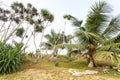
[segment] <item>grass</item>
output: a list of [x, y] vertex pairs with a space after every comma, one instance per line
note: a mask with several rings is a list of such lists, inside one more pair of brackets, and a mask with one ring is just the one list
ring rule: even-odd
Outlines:
[[58, 63], [61, 65], [58, 67], [71, 68], [72, 68], [84, 70], [88, 69], [86, 62], [87, 61], [82, 60], [84, 61], [73, 61], [66, 63], [62, 62]]
[[120, 78], [120, 72], [118, 72], [112, 69], [109, 70], [105, 73], [101, 71], [100, 70], [99, 75], [101, 75], [104, 76], [102, 75], [107, 76], [111, 76], [115, 78], [118, 77], [116, 78]]
[[[105, 73], [104, 73], [101, 71], [99, 71], [99, 73], [95, 75], [86, 75], [78, 77], [73, 76], [72, 77], [70, 73], [68, 73], [68, 69], [71, 68], [80, 69], [78, 70], [83, 71], [89, 69], [87, 66], [87, 61], [85, 59], [81, 59], [77, 60], [73, 59], [69, 60], [66, 56], [59, 56], [57, 60], [55, 61], [48, 61], [48, 57], [45, 56], [44, 58], [40, 59], [38, 63], [36, 65], [34, 62], [34, 58], [32, 58], [28, 56], [27, 56], [24, 61], [24, 63], [22, 67], [22, 70], [19, 71], [15, 73], [4, 75], [0, 75], [0, 80], [119, 80], [120, 76], [120, 73], [116, 72], [116, 71], [111, 69]], [[97, 65], [105, 65], [104, 62], [98, 62], [99, 64]], [[57, 67], [55, 64], [57, 61]], [[94, 67], [93, 69], [95, 69]]]

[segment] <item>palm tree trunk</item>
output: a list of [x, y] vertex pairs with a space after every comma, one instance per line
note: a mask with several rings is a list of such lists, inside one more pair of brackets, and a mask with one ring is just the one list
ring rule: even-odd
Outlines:
[[89, 62], [88, 67], [91, 68], [96, 67], [94, 57], [93, 59], [93, 54], [90, 54], [89, 57]]

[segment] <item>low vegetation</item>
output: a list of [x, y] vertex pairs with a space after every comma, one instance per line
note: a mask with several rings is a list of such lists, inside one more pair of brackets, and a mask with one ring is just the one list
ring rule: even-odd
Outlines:
[[[103, 71], [105, 66], [106, 66], [110, 67], [111, 65], [112, 64], [108, 64], [104, 62], [99, 62], [99, 59], [97, 62], [100, 64], [96, 64], [99, 66], [95, 68], [89, 68], [87, 67], [87, 63], [86, 59], [82, 58], [79, 58], [79, 60], [75, 60], [69, 61], [66, 57], [68, 56], [62, 55], [58, 56], [58, 59], [54, 61], [49, 61], [48, 58], [50, 56], [45, 56], [41, 59], [35, 64], [34, 62], [34, 58], [29, 56], [30, 55], [26, 55], [24, 58], [24, 62], [21, 68], [22, 69], [18, 71], [18, 72], [5, 75], [0, 75], [0, 79], [3, 80], [9, 80], [11, 79], [15, 80], [19, 79], [28, 80], [56, 80], [56, 79], [61, 80], [65, 80], [63, 79], [70, 80], [81, 80], [79, 79], [85, 80], [89, 80], [87, 79], [91, 78], [91, 80], [119, 80], [120, 76], [119, 77], [120, 73], [113, 69], [109, 68], [109, 70], [105, 72]], [[99, 71], [99, 73], [94, 75], [85, 75], [78, 77], [72, 76], [68, 71], [68, 69], [72, 69], [70, 68], [75, 69], [79, 69], [79, 71], [91, 70], [95, 70]], [[56, 63], [57, 61], [57, 65], [56, 67]], [[100, 66], [101, 65], [103, 66]]]
[[22, 47], [22, 45], [17, 43], [13, 46], [9, 44], [7, 44], [0, 42], [0, 73], [4, 74], [5, 73], [9, 73], [14, 72], [20, 69], [21, 64], [22, 62], [22, 58], [23, 54], [21, 49]]
[[[103, 1], [99, 1], [92, 6], [90, 10], [84, 25], [83, 27], [83, 21], [78, 19], [73, 16], [68, 14], [63, 16], [63, 18], [69, 20], [73, 25], [76, 29], [74, 35], [68, 34], [70, 35], [65, 35], [65, 29], [64, 27], [64, 31], [56, 33], [53, 28], [50, 34], [45, 34], [45, 31], [47, 27], [51, 25], [51, 24], [54, 20], [54, 18], [53, 14], [46, 9], [41, 9], [39, 13], [37, 10], [32, 4], [28, 3], [26, 6], [21, 3], [17, 2], [15, 2], [11, 5], [10, 9], [5, 9], [1, 7], [0, 8], [0, 26], [1, 24], [0, 33], [0, 68], [0, 80], [119, 80], [120, 78], [120, 17], [118, 16], [114, 17], [110, 15], [112, 10], [110, 6], [107, 3]], [[84, 75], [76, 77], [69, 73], [68, 70], [72, 68], [73, 69], [78, 69], [79, 71], [92, 70], [97, 70], [95, 71], [99, 73], [98, 74], [90, 75]], [[33, 53], [26, 53], [26, 48], [30, 47], [29, 46], [28, 44], [30, 39], [33, 39], [33, 45], [31, 45], [35, 47], [35, 52]], [[59, 55], [61, 49], [66, 49], [67, 51], [66, 55]], [[46, 51], [50, 50], [54, 52], [51, 54], [42, 54], [42, 50]], [[42, 42], [44, 38], [46, 38], [46, 42]], [[39, 37], [39, 32], [41, 36], [40, 39]], [[20, 39], [17, 41], [18, 37]]]

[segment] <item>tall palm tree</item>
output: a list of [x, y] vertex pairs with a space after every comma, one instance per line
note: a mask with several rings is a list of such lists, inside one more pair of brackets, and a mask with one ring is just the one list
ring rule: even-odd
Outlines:
[[[66, 18], [68, 18], [68, 20], [71, 20], [74, 26], [77, 26], [77, 30], [75, 31], [75, 35], [78, 39], [79, 43], [85, 46], [87, 51], [86, 54], [89, 55], [89, 62], [88, 67], [94, 67], [96, 66], [95, 61], [93, 56], [96, 52], [97, 51], [99, 50], [106, 51], [106, 54], [109, 54], [109, 52], [113, 53], [110, 55], [114, 57], [112, 58], [114, 58], [118, 57], [114, 55], [112, 54], [120, 53], [120, 41], [118, 39], [118, 35], [119, 37], [118, 33], [120, 32], [120, 18], [119, 16], [115, 17], [110, 17], [110, 14], [112, 10], [109, 5], [106, 2], [102, 1], [104, 2], [99, 1], [92, 5], [91, 10], [90, 10], [86, 20], [85, 26], [81, 26], [82, 23], [83, 22], [70, 15], [65, 15]], [[116, 59], [118, 62], [118, 58]]]

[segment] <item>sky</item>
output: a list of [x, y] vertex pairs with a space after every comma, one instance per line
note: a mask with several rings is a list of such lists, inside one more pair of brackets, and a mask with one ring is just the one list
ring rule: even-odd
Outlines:
[[[104, 1], [102, 0], [0, 0], [0, 2], [4, 3], [7, 6], [11, 6], [9, 5], [16, 1], [21, 2], [24, 4], [30, 3], [34, 6], [40, 11], [40, 9], [47, 9], [52, 13], [54, 14], [55, 19], [51, 26], [47, 28], [46, 33], [49, 33], [51, 29], [53, 29], [58, 32], [59, 30], [63, 30], [65, 25], [64, 26], [65, 19], [64, 21], [63, 16], [66, 14], [70, 14], [76, 17], [81, 20], [84, 20], [84, 22], [90, 9], [90, 6], [95, 2], [100, 1]], [[103, 0], [105, 1], [112, 7], [114, 11], [113, 10], [113, 15], [119, 15], [120, 13], [120, 0]], [[69, 21], [67, 25], [66, 23], [66, 27], [65, 30], [66, 34], [70, 34], [74, 32], [74, 28], [69, 24]]]
[[[5, 5], [9, 6], [11, 3], [16, 1], [21, 2], [25, 4], [30, 3], [34, 5], [32, 6], [35, 6], [38, 10], [43, 9], [47, 9], [52, 13], [54, 14], [55, 18], [54, 22], [53, 22], [52, 26], [49, 27], [46, 32], [50, 32], [51, 31], [49, 30], [54, 28], [55, 31], [63, 30], [65, 20], [63, 19], [63, 15], [68, 14], [70, 14], [76, 17], [81, 20], [85, 20], [89, 10], [90, 10], [90, 6], [95, 2], [100, 1], [104, 1], [102, 0], [0, 0], [1, 3], [2, 1]], [[106, 2], [110, 4], [114, 11], [113, 12], [114, 15], [118, 15], [120, 12], [120, 7], [119, 3], [120, 1], [118, 0], [105, 0]], [[73, 28], [68, 26], [71, 26], [68, 24], [69, 25], [65, 24], [67, 25], [66, 28], [66, 32], [67, 34], [72, 33], [74, 32]]]

